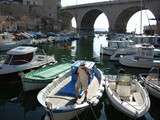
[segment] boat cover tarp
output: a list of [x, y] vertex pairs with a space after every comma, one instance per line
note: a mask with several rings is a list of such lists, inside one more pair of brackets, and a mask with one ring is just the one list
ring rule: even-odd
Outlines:
[[[71, 81], [60, 90], [56, 93], [59, 95], [66, 96], [74, 96], [74, 98], [76, 94], [75, 89], [75, 84], [77, 80], [77, 72], [79, 65], [84, 61], [77, 61], [73, 64], [72, 65], [71, 69], [72, 73], [71, 77], [72, 75], [71, 80]], [[89, 67], [90, 66], [94, 63], [92, 62], [85, 62], [85, 66]], [[80, 95], [82, 95], [82, 91], [81, 90]]]
[[75, 97], [76, 95], [75, 89], [75, 85], [76, 81], [75, 80], [71, 80], [70, 82], [59, 91], [58, 90], [57, 95], [67, 96], [71, 96]]
[[66, 71], [66, 70], [70, 69], [71, 65], [70, 63], [66, 63], [64, 64], [60, 64], [55, 66], [49, 67], [51, 66], [44, 68], [40, 69], [42, 70], [35, 71], [31, 74], [29, 76], [29, 74], [25, 77], [31, 78], [35, 78], [33, 79], [38, 78], [43, 78], [45, 81], [45, 79], [53, 77], [61, 73]]

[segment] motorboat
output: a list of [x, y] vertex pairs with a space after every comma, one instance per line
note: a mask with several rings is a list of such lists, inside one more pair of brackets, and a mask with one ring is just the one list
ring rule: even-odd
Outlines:
[[10, 33], [3, 33], [5, 34], [0, 34], [0, 51], [6, 51], [14, 48], [22, 45], [30, 45], [32, 40], [31, 38], [26, 38], [18, 40], [14, 37], [16, 36], [14, 36]]
[[142, 43], [146, 43], [154, 45], [156, 47], [160, 47], [160, 36], [156, 35], [135, 35], [133, 38], [134, 40], [137, 44]]
[[159, 68], [154, 67], [152, 68], [151, 69], [147, 75], [147, 73], [143, 73], [138, 76], [140, 76], [140, 80], [142, 81], [145, 87], [151, 95], [159, 99], [160, 99], [160, 81], [159, 72]]
[[108, 46], [107, 47], [103, 47], [101, 46], [100, 54], [105, 55], [111, 56], [112, 55], [117, 51], [119, 51], [121, 49], [125, 49], [130, 47], [135, 43], [131, 40], [111, 40], [109, 41], [108, 42]]
[[110, 56], [110, 60], [113, 61], [118, 61], [119, 63], [119, 59], [121, 56], [128, 55], [132, 55], [136, 53], [136, 50], [137, 48], [133, 46], [131, 47], [122, 49], [118, 49], [118, 50], [114, 52], [114, 54]]
[[[97, 68], [96, 67], [94, 62], [88, 61], [84, 61], [80, 60], [78, 61], [77, 61], [71, 65], [71, 69], [64, 75], [56, 79], [55, 79], [43, 89], [39, 92], [37, 98], [40, 104], [44, 107], [51, 118], [55, 120], [66, 120], [71, 119], [74, 117], [75, 117], [85, 109], [98, 104], [99, 100], [103, 94], [105, 81], [102, 71]], [[87, 92], [88, 91], [86, 102], [84, 99], [85, 96], [83, 91], [81, 91], [80, 95], [82, 96], [76, 102], [75, 99], [75, 84], [77, 80], [77, 72], [76, 72], [78, 68], [82, 62], [85, 62], [85, 66], [88, 70], [90, 75], [89, 80]], [[49, 117], [45, 117], [46, 120]]]
[[50, 63], [54, 63], [56, 62], [54, 58], [54, 56], [42, 55], [40, 55], [36, 54], [37, 48], [38, 47], [24, 46], [20, 46], [15, 48], [14, 48], [10, 50], [7, 52], [7, 56], [4, 62], [0, 64], [0, 77], [2, 80], [5, 79], [13, 79], [13, 75], [14, 77], [18, 77], [18, 73], [24, 71], [24, 72], [29, 70], [38, 68], [42, 66]]
[[150, 106], [150, 100], [147, 92], [141, 85], [137, 80], [137, 78], [132, 75], [126, 74], [120, 74], [116, 75], [106, 75], [106, 87], [105, 85], [107, 95], [112, 105], [120, 111], [125, 114], [132, 118], [137, 118], [141, 117], [149, 110]]
[[60, 76], [61, 76], [66, 73], [67, 70], [70, 69], [71, 65], [71, 63], [64, 63], [58, 64], [59, 63], [55, 64], [50, 64], [44, 67], [42, 67], [36, 70], [34, 70], [28, 73], [24, 74], [22, 72], [21, 77], [23, 88], [24, 91], [29, 91], [34, 90], [41, 89], [43, 88], [55, 79], [59, 77]]
[[155, 54], [155, 53], [154, 49], [155, 50], [153, 45], [147, 44], [136, 44], [137, 48], [138, 48], [135, 54], [129, 55], [121, 55], [121, 57], [119, 59], [119, 63], [125, 66], [131, 67], [144, 68], [150, 68], [154, 66], [160, 66], [160, 58], [159, 60], [160, 56], [159, 58], [158, 53]]
[[[127, 48], [122, 49], [118, 49], [118, 50], [114, 52], [114, 54], [110, 56], [110, 60], [113, 61], [118, 61], [119, 63], [119, 59], [121, 56], [130, 55], [135, 55], [138, 51], [138, 49], [144, 44], [137, 44], [133, 45]], [[154, 46], [150, 44], [150, 46], [152, 46], [153, 47], [154, 57], [158, 58], [159, 57], [160, 59], [160, 49], [155, 48]]]
[[5, 32], [4, 34], [0, 34], [0, 51], [5, 51], [10, 49], [16, 47], [16, 43], [17, 42], [13, 41], [13, 36], [12, 35]]

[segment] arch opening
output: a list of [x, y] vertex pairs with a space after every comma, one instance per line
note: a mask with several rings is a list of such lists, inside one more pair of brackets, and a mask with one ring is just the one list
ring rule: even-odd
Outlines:
[[148, 34], [155, 34], [153, 33], [148, 33], [150, 32], [148, 31], [153, 32], [155, 28], [157, 23], [155, 19], [155, 17], [152, 12], [148, 9], [140, 11], [139, 11], [132, 15], [127, 24], [127, 28], [126, 26], [127, 32], [133, 32], [137, 34], [145, 34], [143, 33]]
[[[100, 29], [108, 30], [109, 23], [108, 22], [107, 16], [104, 14], [102, 10], [93, 9], [95, 10], [91, 10], [86, 13], [83, 17], [81, 23], [80, 30], [82, 31], [93, 32], [95, 28], [96, 31], [96, 27], [98, 29]], [[107, 28], [104, 28], [105, 27]]]
[[75, 17], [71, 14], [67, 12], [63, 12], [62, 14], [61, 12], [60, 18], [61, 16], [60, 20], [61, 18], [61, 30], [68, 31], [70, 31], [74, 29], [75, 27], [76, 29], [77, 24], [76, 26], [76, 21]]
[[[140, 34], [140, 30], [141, 28], [141, 33], [143, 33], [143, 26], [147, 25], [147, 23], [148, 21], [148, 24], [153, 25], [151, 24], [156, 24], [156, 22], [155, 21], [151, 21], [148, 19], [155, 18], [151, 11], [144, 7], [142, 9], [141, 6], [134, 6], [136, 7], [131, 7], [124, 10], [122, 11], [124, 12], [120, 13], [116, 20], [114, 24], [114, 31], [121, 33], [130, 32], [134, 32]], [[141, 16], [143, 17], [140, 17]]]
[[77, 23], [75, 17], [72, 17], [71, 21], [72, 27], [72, 28], [76, 29], [77, 27]]
[[108, 31], [109, 27], [109, 22], [107, 16], [103, 13], [101, 13], [96, 19], [94, 25], [94, 31]]

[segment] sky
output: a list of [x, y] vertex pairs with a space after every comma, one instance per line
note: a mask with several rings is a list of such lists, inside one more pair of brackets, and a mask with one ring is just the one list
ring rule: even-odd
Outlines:
[[[136, 13], [132, 16], [128, 22], [127, 27], [127, 32], [133, 32], [133, 31], [137, 33], [140, 33], [140, 31], [143, 31], [139, 29], [141, 28], [140, 25], [141, 24], [140, 19], [141, 12], [138, 12]], [[108, 20], [106, 15], [103, 13], [99, 15], [95, 22], [94, 27], [95, 28], [108, 30], [109, 26]], [[148, 19], [155, 18], [151, 11], [147, 10], [143, 10], [142, 13], [142, 27], [150, 24], [151, 25], [155, 25], [157, 21], [151, 20]], [[108, 0], [61, 0], [62, 7], [63, 6], [77, 5], [80, 4], [91, 3], [95, 2], [110, 1]], [[75, 27], [76, 27], [76, 24], [75, 19], [72, 19], [72, 26]]]

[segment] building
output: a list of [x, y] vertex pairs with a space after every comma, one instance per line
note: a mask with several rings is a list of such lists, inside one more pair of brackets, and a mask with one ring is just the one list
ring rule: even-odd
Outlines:
[[32, 5], [43, 6], [43, 1], [45, 0], [23, 0], [23, 4], [26, 5]]
[[[43, 31], [59, 31], [57, 14], [58, 4], [60, 2], [56, 2], [59, 0], [3, 0], [5, 1], [0, 1], [0, 15], [3, 16], [0, 20], [0, 30], [1, 32], [8, 31], [22, 31], [26, 30]], [[11, 20], [6, 21], [7, 18], [13, 18], [11, 22]]]

